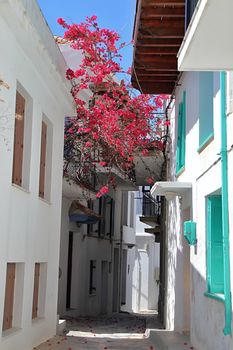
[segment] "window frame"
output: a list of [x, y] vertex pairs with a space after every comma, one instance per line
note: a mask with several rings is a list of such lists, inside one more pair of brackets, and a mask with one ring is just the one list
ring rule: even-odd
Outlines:
[[[198, 151], [199, 153], [213, 140], [214, 136], [214, 104], [213, 106], [214, 100], [214, 76], [213, 72], [200, 72], [199, 75], [199, 142]], [[208, 131], [206, 134], [206, 129]]]
[[182, 102], [179, 103], [178, 120], [177, 138], [176, 151], [176, 174], [178, 177], [183, 170], [184, 170], [185, 166], [186, 136], [186, 91], [183, 91], [183, 95]]
[[[222, 216], [222, 208], [221, 213], [215, 211], [219, 208], [217, 207], [221, 208], [221, 195], [209, 195], [206, 199], [206, 274], [207, 290], [204, 294], [209, 297], [220, 300], [220, 301], [224, 301], [224, 266], [223, 247], [222, 224], [222, 220], [218, 219]], [[220, 241], [222, 246], [220, 247], [220, 251], [222, 256], [221, 265], [222, 265], [220, 273], [217, 275], [216, 269], [218, 262], [219, 256], [216, 252], [216, 248]], [[221, 231], [221, 235], [222, 236], [218, 236], [219, 231], [217, 230], [217, 226], [213, 219], [217, 217], [219, 222], [220, 220], [219, 229]], [[222, 279], [220, 284], [219, 279]], [[219, 242], [219, 237], [221, 238]], [[222, 247], [222, 253], [221, 251]], [[212, 252], [215, 251], [215, 253]]]

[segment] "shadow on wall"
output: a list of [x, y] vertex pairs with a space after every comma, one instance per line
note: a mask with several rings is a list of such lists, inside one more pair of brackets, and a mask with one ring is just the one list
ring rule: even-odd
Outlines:
[[[179, 223], [180, 217], [180, 210], [179, 205], [169, 205], [169, 209], [168, 214], [170, 219], [168, 227], [169, 236], [168, 238], [167, 267], [168, 270], [166, 304], [167, 320], [167, 328], [174, 329], [179, 332], [187, 331], [186, 327], [187, 323], [186, 317], [187, 317], [185, 301], [185, 293], [187, 293], [185, 286], [184, 274], [187, 261], [185, 258], [189, 257], [189, 277], [190, 287], [188, 296], [190, 301], [189, 320], [191, 324], [191, 340], [194, 347], [201, 350], [226, 350], [233, 349], [233, 341], [232, 337], [224, 336], [223, 331], [225, 323], [225, 308], [223, 302], [209, 298], [204, 295], [207, 289], [206, 277], [202, 275], [190, 262], [189, 252], [186, 251], [194, 248], [189, 246], [183, 239]], [[205, 259], [202, 261], [197, 261], [198, 255], [193, 257], [196, 261], [196, 266], [200, 266], [201, 271], [206, 264], [205, 255], [200, 255], [200, 259]]]

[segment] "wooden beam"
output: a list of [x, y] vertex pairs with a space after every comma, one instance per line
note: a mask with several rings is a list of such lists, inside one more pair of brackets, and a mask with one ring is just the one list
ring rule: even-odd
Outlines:
[[164, 69], [168, 68], [177, 70], [177, 60], [176, 56], [154, 56], [156, 55], [150, 56], [140, 56], [140, 59], [136, 52], [135, 59], [135, 61], [142, 65], [143, 66], [149, 68], [154, 68], [158, 67], [158, 69], [164, 68]]
[[141, 17], [146, 15], [147, 16], [162, 14], [163, 15], [170, 15], [174, 14], [178, 15], [184, 15], [185, 13], [185, 6], [177, 6], [169, 5], [165, 6], [161, 5], [154, 5], [154, 6], [149, 8], [147, 7], [142, 7], [141, 13]]
[[137, 55], [174, 55], [176, 56], [178, 51], [178, 47], [168, 47], [164, 46], [144, 47], [143, 46], [139, 47], [137, 45], [136, 50]]
[[166, 46], [177, 45], [180, 47], [183, 37], [179, 38], [161, 37], [152, 37], [146, 38], [140, 35], [138, 38], [136, 45], [136, 46], [141, 45], [146, 45], [144, 46], [151, 45], [159, 45]]
[[145, 72], [147, 71], [142, 72], [137, 70], [136, 73], [138, 77], [152, 77], [150, 78], [159, 77], [172, 77], [174, 79], [177, 77], [178, 73], [179, 72], [163, 72], [159, 71], [155, 72]]
[[174, 35], [160, 34], [160, 35], [156, 33], [145, 34], [141, 32], [139, 32], [139, 41], [146, 39], [170, 39], [168, 40], [175, 39], [181, 39], [181, 41], [182, 43], [183, 35], [173, 34]]
[[147, 7], [162, 6], [185, 6], [185, 0], [153, 0], [143, 0], [142, 3], [142, 7]]
[[[172, 83], [166, 83], [147, 82], [147, 83], [143, 84], [145, 83], [140, 84], [140, 85], [142, 89], [143, 93], [154, 94], [171, 94], [173, 90], [175, 85], [172, 81]], [[133, 87], [134, 87], [137, 89], [139, 89], [139, 87], [137, 83], [133, 83]]]
[[146, 35], [150, 35], [158, 37], [165, 37], [163, 36], [169, 37], [169, 36], [173, 37], [177, 37], [184, 36], [184, 20], [179, 19], [175, 18], [165, 18], [161, 19], [157, 19], [141, 20], [139, 29], [139, 33]]

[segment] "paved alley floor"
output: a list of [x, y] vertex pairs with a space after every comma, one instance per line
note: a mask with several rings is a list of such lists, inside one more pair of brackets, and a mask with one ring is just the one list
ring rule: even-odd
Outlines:
[[[84, 350], [88, 349], [97, 350], [121, 350], [125, 349], [129, 350], [133, 349], [138, 350], [157, 350], [170, 349], [167, 347], [163, 347], [158, 339], [150, 338], [150, 332], [145, 328], [148, 321], [148, 316], [151, 323], [151, 320], [158, 330], [161, 328], [159, 321], [154, 316], [139, 315], [119, 314], [119, 315], [108, 317], [105, 316], [96, 318], [92, 317], [84, 317], [77, 319], [71, 318], [67, 320], [65, 336], [57, 336], [52, 339], [49, 339], [44, 343], [33, 349], [42, 350]], [[179, 350], [188, 350], [192, 348], [187, 342], [183, 342]]]
[[61, 350], [82, 350], [87, 349], [100, 350], [108, 349], [114, 350], [127, 349], [144, 350], [155, 349], [155, 348], [145, 334], [146, 330], [146, 317], [142, 316], [138, 316], [121, 314], [120, 315], [109, 317], [102, 317], [94, 318], [88, 317], [76, 319], [68, 319], [66, 327], [68, 333], [64, 336], [58, 336], [49, 340], [35, 349], [40, 350], [54, 350], [52, 349]]

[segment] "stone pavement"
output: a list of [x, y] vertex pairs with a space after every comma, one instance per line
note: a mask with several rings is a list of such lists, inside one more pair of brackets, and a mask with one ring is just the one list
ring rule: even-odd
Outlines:
[[[85, 350], [89, 349], [94, 350], [134, 350], [158, 350], [173, 349], [167, 346], [163, 338], [166, 331], [162, 330], [159, 322], [155, 316], [120, 314], [114, 316], [92, 317], [83, 317], [76, 319], [71, 318], [67, 320], [66, 331], [64, 336], [57, 336], [52, 339], [49, 339], [44, 343], [33, 349], [42, 350]], [[178, 347], [174, 347], [175, 350], [186, 350], [193, 349], [187, 340], [181, 337]], [[147, 330], [147, 322], [150, 328]], [[173, 342], [178, 339], [173, 338]]]

